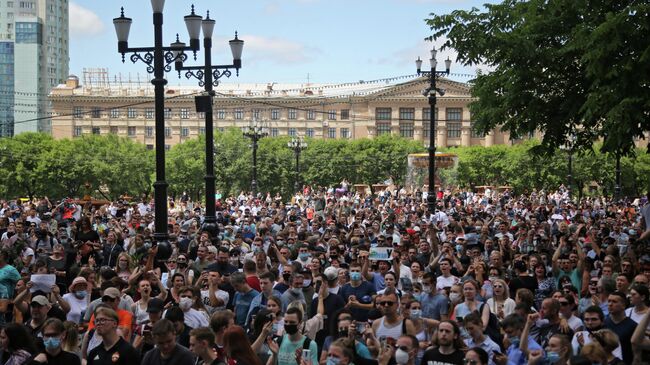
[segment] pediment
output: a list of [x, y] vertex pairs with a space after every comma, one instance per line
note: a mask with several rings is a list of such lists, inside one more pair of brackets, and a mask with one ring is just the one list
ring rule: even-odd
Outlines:
[[[429, 77], [419, 77], [419, 78], [403, 83], [394, 86], [380, 91], [371, 95], [372, 97], [384, 99], [389, 99], [410, 98], [419, 96], [422, 97], [422, 90], [429, 86]], [[444, 78], [438, 78], [436, 85], [437, 87], [445, 91], [444, 97], [461, 98], [471, 98], [470, 84], [455, 81]]]

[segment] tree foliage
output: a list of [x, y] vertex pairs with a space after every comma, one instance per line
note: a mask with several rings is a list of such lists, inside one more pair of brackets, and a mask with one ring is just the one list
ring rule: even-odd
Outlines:
[[509, 131], [513, 137], [521, 137], [537, 131], [543, 132], [543, 142], [535, 147], [536, 151], [551, 154], [560, 146], [566, 144], [568, 134], [577, 133], [577, 148], [589, 151], [598, 137], [605, 142], [599, 147], [606, 152], [634, 153], [633, 139], [643, 137], [644, 132], [650, 129], [650, 39], [647, 35], [650, 31], [650, 2], [630, 0], [611, 1], [561, 0], [505, 0], [498, 4], [486, 4], [484, 11], [477, 9], [453, 11], [449, 14], [432, 14], [427, 22], [434, 32], [432, 39], [446, 37], [444, 47], [451, 47], [458, 51], [458, 61], [466, 65], [487, 64], [493, 71], [478, 75], [473, 82], [472, 93], [477, 99], [470, 107], [477, 129], [486, 132], [498, 127]]

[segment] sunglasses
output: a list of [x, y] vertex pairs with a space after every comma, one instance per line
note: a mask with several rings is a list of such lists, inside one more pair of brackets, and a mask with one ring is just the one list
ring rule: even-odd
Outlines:
[[475, 360], [464, 359], [463, 362], [466, 365], [476, 365], [479, 363]]
[[384, 301], [377, 303], [381, 306], [391, 306], [395, 304], [395, 302], [393, 301]]
[[570, 303], [566, 301], [562, 301], [560, 302], [561, 306], [568, 306], [569, 304]]

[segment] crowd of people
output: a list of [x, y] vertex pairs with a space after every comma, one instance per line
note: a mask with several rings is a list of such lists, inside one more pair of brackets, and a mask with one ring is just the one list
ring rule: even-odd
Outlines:
[[185, 197], [168, 201], [168, 243], [156, 242], [152, 200], [121, 201], [99, 206], [67, 198], [54, 203], [48, 199], [0, 201], [0, 364], [74, 364], [393, 365], [650, 364], [650, 204], [647, 198], [614, 201], [601, 196], [572, 201], [564, 187], [554, 192], [535, 191], [521, 195], [503, 192], [438, 191], [435, 214], [427, 210], [427, 193], [395, 187], [371, 195], [348, 190], [347, 185], [337, 188], [305, 188], [286, 201], [278, 196], [245, 194], [217, 199], [217, 231], [204, 229], [205, 208]]

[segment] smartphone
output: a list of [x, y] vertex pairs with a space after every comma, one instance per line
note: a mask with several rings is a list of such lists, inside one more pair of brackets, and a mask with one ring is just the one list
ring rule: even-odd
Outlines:
[[303, 349], [302, 352], [302, 359], [308, 362], [311, 360], [311, 353], [309, 349]]
[[365, 330], [365, 323], [363, 322], [356, 322], [356, 329], [357, 333], [362, 334]]
[[387, 337], [386, 340], [386, 344], [392, 347], [395, 347], [396, 343], [396, 339], [391, 337]]

